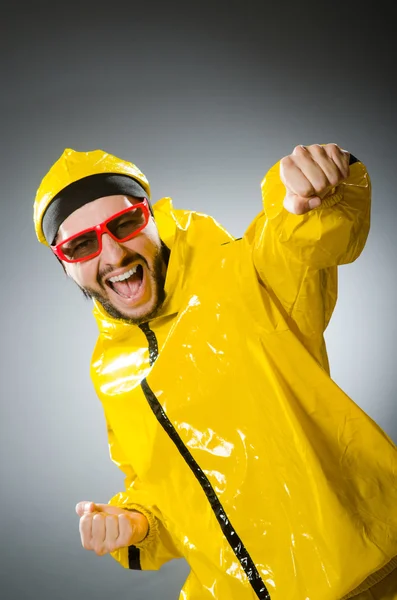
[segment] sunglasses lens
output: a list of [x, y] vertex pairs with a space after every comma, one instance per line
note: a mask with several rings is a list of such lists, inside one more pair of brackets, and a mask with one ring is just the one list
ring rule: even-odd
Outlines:
[[143, 227], [146, 223], [146, 218], [145, 213], [139, 206], [136, 209], [129, 211], [107, 223], [107, 226], [110, 232], [119, 240], [123, 240], [133, 236], [136, 231]]
[[98, 242], [98, 237], [96, 231], [93, 231], [77, 236], [60, 247], [65, 256], [70, 260], [81, 260], [97, 252], [99, 247]]

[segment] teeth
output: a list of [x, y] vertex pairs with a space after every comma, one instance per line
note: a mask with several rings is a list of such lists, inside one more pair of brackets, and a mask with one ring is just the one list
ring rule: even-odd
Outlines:
[[109, 281], [113, 283], [118, 281], [122, 281], [132, 276], [137, 270], [138, 265], [136, 265], [128, 271], [118, 276], [117, 276], [110, 278], [109, 277]]

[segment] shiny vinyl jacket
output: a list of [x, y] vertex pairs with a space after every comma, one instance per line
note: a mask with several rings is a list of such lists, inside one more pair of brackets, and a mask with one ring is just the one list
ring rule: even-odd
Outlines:
[[[173, 558], [184, 557], [192, 569], [180, 595], [181, 600], [340, 600], [361, 592], [397, 566], [397, 451], [390, 438], [331, 380], [323, 335], [337, 299], [337, 265], [355, 261], [364, 247], [370, 223], [370, 181], [364, 165], [358, 161], [350, 166], [350, 175], [318, 209], [301, 216], [289, 214], [282, 206], [285, 189], [280, 180], [278, 163], [262, 181], [263, 209], [241, 239], [235, 240], [214, 219], [198, 213], [174, 209], [167, 197], [153, 205], [160, 236], [171, 250], [166, 282], [166, 301], [158, 317], [139, 327], [112, 319], [97, 302], [93, 307], [100, 333], [92, 358], [91, 375], [106, 416], [111, 458], [125, 474], [126, 489], [112, 498], [110, 504], [143, 512], [149, 518], [150, 533], [141, 544], [112, 553], [124, 568], [157, 569]], [[44, 208], [65, 182], [93, 173], [92, 163], [82, 161], [76, 171], [65, 169], [58, 178], [44, 180], [36, 198], [35, 221], [39, 239]], [[126, 174], [130, 164], [118, 160], [103, 168]]]

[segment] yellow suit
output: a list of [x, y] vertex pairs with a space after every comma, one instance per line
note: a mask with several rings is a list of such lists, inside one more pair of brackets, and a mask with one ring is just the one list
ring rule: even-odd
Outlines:
[[[330, 379], [323, 336], [337, 299], [337, 265], [354, 261], [364, 247], [370, 222], [370, 182], [365, 168], [359, 161], [352, 165], [349, 179], [335, 189], [319, 209], [302, 216], [291, 215], [281, 206], [285, 191], [276, 164], [261, 183], [264, 208], [240, 240], [234, 240], [219, 224], [206, 215], [174, 209], [170, 199], [161, 199], [153, 208], [161, 239], [172, 249], [166, 279], [166, 300], [159, 316], [140, 328], [111, 318], [97, 302], [93, 309], [100, 333], [92, 358], [91, 375], [106, 416], [111, 457], [125, 473], [126, 490], [112, 498], [111, 504], [144, 512], [151, 523], [149, 535], [138, 547], [125, 548], [112, 554], [126, 568], [158, 569], [171, 558], [184, 557], [192, 568], [181, 594], [181, 600], [256, 600], [339, 600], [366, 589], [365, 579], [374, 583], [397, 565], [397, 449], [384, 432]], [[51, 194], [44, 179], [36, 200], [36, 231], [40, 239], [40, 220]], [[125, 174], [128, 167], [117, 158], [118, 172]], [[92, 174], [92, 167], [83, 167], [79, 177]]]

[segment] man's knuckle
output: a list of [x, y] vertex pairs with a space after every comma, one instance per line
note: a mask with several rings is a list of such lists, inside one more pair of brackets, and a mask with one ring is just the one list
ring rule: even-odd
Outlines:
[[344, 164], [346, 168], [348, 168], [350, 163], [350, 154], [345, 154], [344, 152], [342, 159]]
[[286, 168], [288, 168], [294, 164], [293, 158], [289, 155], [282, 158], [280, 162], [281, 167]]
[[105, 515], [106, 523], [110, 522], [111, 523], [119, 521], [117, 515]]
[[109, 542], [107, 546], [108, 552], [113, 552], [119, 548], [118, 544], [114, 541], [113, 542]]
[[331, 185], [336, 185], [340, 182], [341, 178], [339, 174], [335, 172], [330, 172], [328, 176], [328, 180]]
[[331, 159], [336, 160], [334, 159], [339, 159], [343, 158], [344, 154], [340, 148], [340, 147], [335, 144], [331, 144], [327, 152]]
[[306, 151], [306, 147], [302, 145], [298, 145], [294, 148], [293, 153], [294, 154], [304, 154]]
[[318, 155], [322, 155], [326, 154], [326, 152], [323, 146], [319, 144], [313, 144], [308, 147], [308, 149], [310, 152], [310, 153]]
[[316, 180], [313, 185], [314, 190], [317, 192], [322, 190], [328, 186], [329, 185], [329, 181], [325, 175], [325, 174], [322, 173], [317, 176]]

